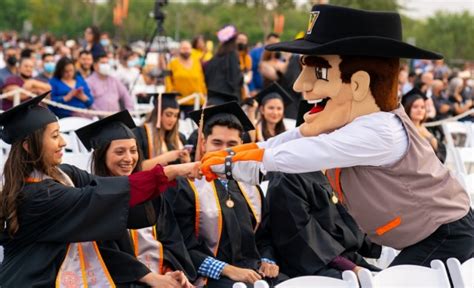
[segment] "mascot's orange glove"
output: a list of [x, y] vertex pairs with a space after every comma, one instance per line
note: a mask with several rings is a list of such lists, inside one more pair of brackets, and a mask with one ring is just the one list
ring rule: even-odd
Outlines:
[[243, 152], [248, 150], [259, 149], [259, 146], [255, 143], [249, 143], [245, 144], [239, 145], [232, 147], [228, 148], [228, 149], [211, 152], [207, 153], [202, 157], [201, 162], [203, 163], [207, 160], [214, 157], [225, 157], [229, 155], [229, 151], [233, 151], [235, 153]]
[[264, 149], [259, 149], [245, 150], [236, 153], [232, 150], [228, 149], [228, 150], [213, 152], [214, 154], [210, 156], [206, 154], [202, 161], [201, 170], [207, 181], [211, 181], [219, 178], [218, 174], [224, 176], [228, 179], [239, 181], [254, 185], [259, 184], [260, 169], [264, 154]]

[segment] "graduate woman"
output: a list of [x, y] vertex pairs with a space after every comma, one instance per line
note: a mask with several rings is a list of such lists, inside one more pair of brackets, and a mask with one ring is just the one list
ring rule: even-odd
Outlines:
[[[162, 167], [158, 165], [149, 171], [139, 172], [126, 177], [96, 177], [69, 165], [60, 165], [65, 142], [60, 134], [57, 119], [49, 110], [38, 105], [47, 94], [43, 94], [19, 105], [5, 112], [0, 115], [1, 139], [12, 146], [4, 167], [4, 183], [0, 198], [0, 243], [4, 248], [5, 257], [0, 270], [0, 286], [6, 287], [68, 287], [71, 283], [84, 286], [115, 287], [94, 242], [87, 242], [114, 239], [121, 236], [127, 225], [129, 208], [158, 196], [170, 186], [170, 181], [179, 175], [198, 176], [194, 164]], [[74, 242], [86, 242], [84, 246]]]
[[144, 156], [144, 160], [142, 164], [143, 169], [147, 170], [153, 167], [157, 164], [173, 164], [186, 163], [191, 161], [189, 153], [184, 147], [186, 140], [184, 135], [179, 132], [179, 105], [176, 99], [178, 93], [164, 93], [162, 94], [152, 94], [154, 107], [149, 117], [144, 125], [135, 129], [137, 140]]
[[[119, 287], [134, 287], [131, 285], [140, 283], [152, 286], [165, 287], [169, 285], [186, 288], [191, 286], [188, 280], [197, 276], [168, 203], [162, 196], [130, 209], [128, 228], [139, 229], [137, 230], [124, 231], [122, 237], [117, 239], [98, 242], [99, 250], [114, 281]], [[135, 124], [129, 112], [125, 110], [81, 128], [75, 132], [87, 149], [94, 149], [92, 156], [92, 172], [98, 176], [128, 176], [141, 170], [141, 152], [138, 147], [136, 139], [131, 129], [135, 128]]]
[[271, 85], [256, 95], [254, 99], [259, 103], [259, 119], [256, 124], [256, 141], [263, 141], [287, 131], [284, 122], [284, 112], [285, 106], [293, 102], [291, 97], [278, 83], [274, 82]]

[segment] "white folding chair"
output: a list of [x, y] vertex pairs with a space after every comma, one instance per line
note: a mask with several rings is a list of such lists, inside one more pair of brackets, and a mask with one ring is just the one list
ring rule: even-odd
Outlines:
[[322, 287], [345, 288], [354, 288], [359, 287], [358, 281], [356, 276], [354, 272], [347, 270], [349, 271], [344, 271], [342, 275], [343, 279], [338, 279], [329, 277], [321, 276], [303, 276], [290, 279], [279, 284], [274, 287], [279, 288], [307, 288]]
[[62, 163], [69, 164], [86, 171], [90, 173], [91, 171], [90, 167], [91, 161], [91, 154], [89, 153], [64, 153], [62, 159]]
[[291, 129], [296, 127], [296, 121], [295, 119], [285, 118], [284, 117], [283, 121], [286, 129]]
[[474, 257], [461, 264], [458, 259], [454, 258], [449, 258], [447, 261], [447, 265], [448, 269], [454, 288], [461, 287], [474, 287]]
[[392, 262], [399, 253], [400, 251], [397, 250], [393, 248], [385, 246], [383, 246], [382, 249], [380, 257], [375, 261], [375, 266], [376, 266], [382, 269], [386, 269]]
[[78, 129], [82, 127], [90, 124], [94, 122], [94, 120], [86, 118], [78, 117], [67, 117], [59, 119], [60, 131], [67, 144], [65, 148], [66, 152], [77, 153], [87, 153], [87, 150], [79, 140], [74, 132]]
[[450, 285], [446, 270], [444, 264], [439, 260], [433, 260], [431, 263], [431, 268], [413, 265], [401, 265], [390, 267], [377, 273], [375, 276], [369, 270], [365, 269], [360, 270], [358, 274], [361, 285], [362, 288], [393, 287], [398, 287], [402, 288], [409, 287], [450, 288]]
[[74, 131], [82, 127], [90, 124], [94, 122], [94, 120], [88, 118], [76, 117], [65, 117], [58, 120], [60, 127], [60, 132], [67, 133]]
[[181, 132], [186, 138], [187, 140], [194, 130], [198, 128], [191, 118], [187, 118], [185, 119], [180, 119], [179, 122], [179, 132]]

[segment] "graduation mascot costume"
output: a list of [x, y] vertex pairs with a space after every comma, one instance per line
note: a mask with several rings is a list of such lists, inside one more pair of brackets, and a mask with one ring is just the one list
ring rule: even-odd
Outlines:
[[294, 90], [303, 93], [305, 100], [315, 105], [304, 117], [306, 121], [299, 127], [257, 144], [246, 144], [234, 147], [229, 151], [220, 151], [206, 154], [202, 160], [202, 171], [208, 181], [217, 177], [226, 177], [249, 183], [258, 183], [260, 172], [278, 171], [288, 173], [302, 173], [326, 169], [327, 176], [342, 203], [360, 227], [374, 243], [402, 250], [391, 265], [412, 264], [429, 266], [432, 259], [445, 260], [453, 256], [462, 262], [473, 256], [474, 227], [473, 214], [466, 191], [437, 158], [429, 143], [421, 137], [399, 103], [397, 96], [397, 82], [400, 58], [441, 59], [441, 55], [402, 42], [401, 18], [398, 13], [365, 11], [328, 5], [315, 5], [311, 12], [307, 32], [303, 39], [269, 45], [265, 48], [271, 51], [283, 51], [301, 54], [302, 71], [293, 86]]

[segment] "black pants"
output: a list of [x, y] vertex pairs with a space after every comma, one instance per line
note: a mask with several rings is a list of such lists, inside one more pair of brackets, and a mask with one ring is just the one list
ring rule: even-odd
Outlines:
[[462, 263], [474, 256], [474, 214], [471, 208], [467, 215], [456, 221], [442, 225], [433, 233], [425, 239], [417, 243], [402, 250], [390, 265], [393, 266], [404, 264], [410, 264], [430, 267], [430, 262], [436, 258], [444, 262], [451, 257], [456, 258]]

